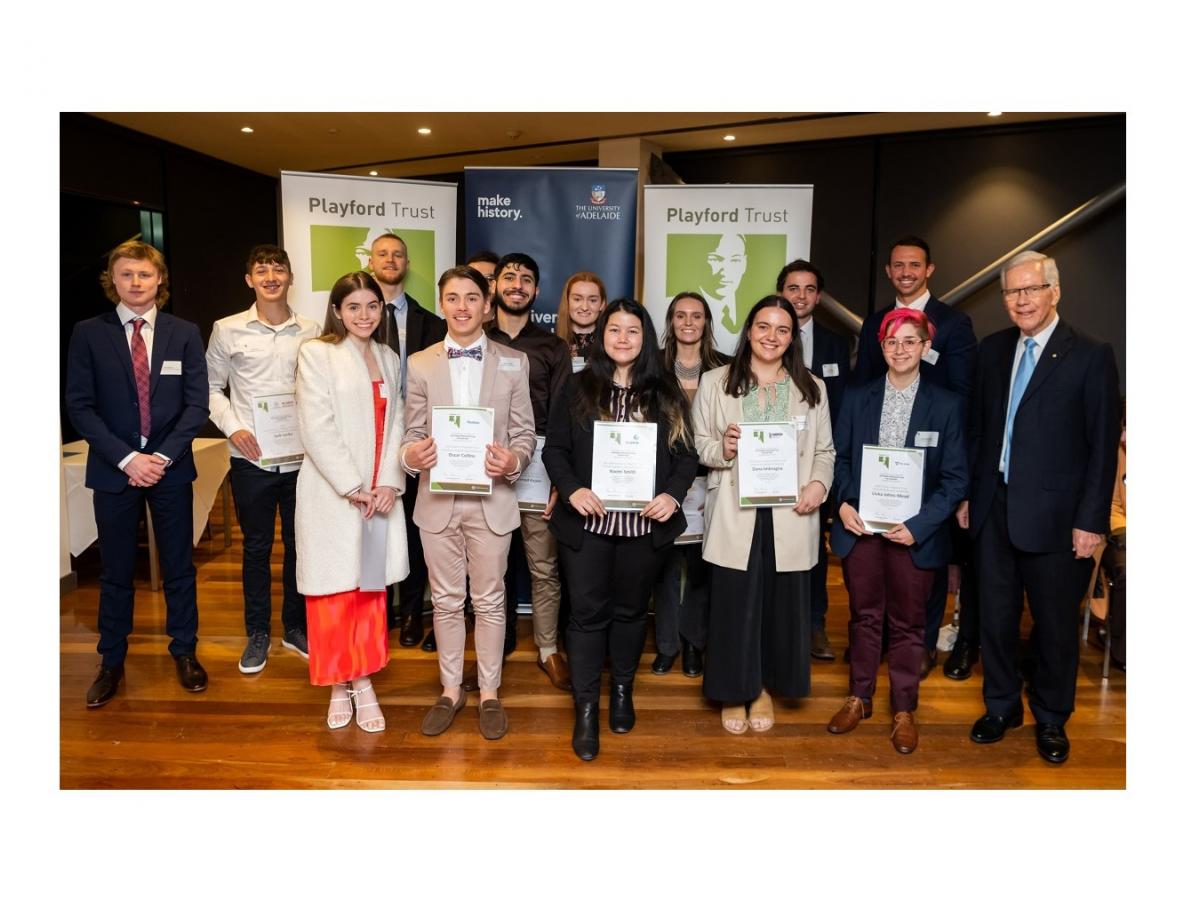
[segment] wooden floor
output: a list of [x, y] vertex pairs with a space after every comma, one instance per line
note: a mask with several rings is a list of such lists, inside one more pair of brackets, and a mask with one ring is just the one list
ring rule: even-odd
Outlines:
[[208, 691], [191, 696], [179, 688], [166, 646], [163, 597], [149, 591], [143, 570], [125, 678], [116, 698], [98, 711], [85, 708], [84, 698], [99, 659], [95, 652], [99, 562], [94, 548], [78, 561], [80, 587], [61, 599], [61, 787], [66, 788], [416, 788], [454, 787], [633, 788], [1119, 788], [1125, 787], [1125, 675], [1114, 669], [1108, 683], [1100, 679], [1100, 654], [1090, 646], [1083, 650], [1075, 712], [1067, 728], [1073, 746], [1069, 763], [1055, 768], [1038, 758], [1029, 724], [992, 746], [974, 745], [968, 729], [982, 711], [980, 667], [968, 682], [949, 681], [938, 668], [920, 687], [920, 748], [908, 757], [890, 748], [886, 666], [881, 668], [876, 715], [850, 734], [833, 736], [824, 729], [847, 691], [848, 666], [839, 657], [847, 641], [848, 600], [836, 564], [830, 570], [829, 636], [839, 654], [837, 662], [813, 662], [813, 695], [797, 703], [776, 703], [777, 725], [764, 735], [731, 736], [722, 730], [716, 709], [701, 696], [700, 680], [649, 672], [654, 647], [649, 641], [636, 682], [637, 728], [624, 736], [606, 730], [607, 699], [602, 700], [601, 755], [591, 763], [580, 762], [569, 748], [573, 716], [571, 695], [553, 689], [538, 668], [528, 618], [520, 620], [518, 649], [506, 660], [501, 691], [511, 730], [501, 742], [486, 742], [477, 731], [476, 694], [443, 736], [427, 739], [418, 730], [425, 711], [439, 693], [436, 655], [399, 647], [393, 631], [391, 663], [374, 679], [387, 719], [387, 731], [371, 736], [353, 726], [331, 733], [324, 723], [329, 691], [308, 684], [306, 662], [278, 645], [279, 542], [276, 546], [273, 648], [267, 667], [255, 676], [242, 676], [236, 666], [244, 645], [240, 583], [240, 531], [228, 550], [221, 545], [219, 522], [214, 521], [214, 538], [196, 547], [200, 603], [200, 659], [210, 674]]

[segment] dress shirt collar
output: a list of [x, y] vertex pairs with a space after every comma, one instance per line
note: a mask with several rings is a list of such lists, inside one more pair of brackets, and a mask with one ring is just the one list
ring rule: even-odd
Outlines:
[[922, 312], [924, 312], [928, 301], [931, 297], [931, 292], [927, 289], [911, 303], [906, 305], [901, 303], [898, 297], [895, 301], [895, 308], [906, 308]]
[[157, 304], [153, 305], [144, 313], [136, 313], [122, 302], [117, 305], [116, 310], [123, 327], [127, 326], [132, 320], [139, 317], [145, 320], [147, 326], [152, 330], [155, 326], [158, 309]]
[[396, 298], [389, 302], [389, 305], [393, 306], [397, 314], [407, 315], [408, 301], [406, 292], [402, 291]]
[[256, 323], [272, 331], [280, 332], [294, 326], [297, 330], [301, 328], [295, 312], [290, 306], [287, 307], [288, 317], [285, 321], [277, 325], [274, 325], [266, 321], [259, 316], [256, 302], [252, 303], [246, 312], [245, 317], [245, 324], [249, 324]]
[[[1037, 343], [1037, 350], [1039, 354], [1046, 346], [1060, 319], [1056, 314], [1050, 325], [1037, 334], [1033, 336], [1033, 340]], [[1026, 336], [1022, 334], [1018, 334], [1018, 351], [1023, 352], [1025, 344]]]
[[920, 380], [919, 376], [907, 387], [902, 389], [895, 387], [891, 382], [890, 373], [885, 376], [885, 392], [896, 394], [906, 400], [914, 398], [919, 388]]

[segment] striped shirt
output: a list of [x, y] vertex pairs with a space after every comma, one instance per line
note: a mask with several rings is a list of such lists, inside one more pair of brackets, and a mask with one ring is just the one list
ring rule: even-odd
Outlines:
[[[623, 537], [639, 537], [651, 533], [651, 520], [634, 511], [607, 512], [604, 516], [588, 515], [583, 528], [590, 532], [603, 535]], [[614, 384], [609, 410], [613, 422], [631, 422], [631, 408], [637, 405], [637, 398], [630, 389]]]

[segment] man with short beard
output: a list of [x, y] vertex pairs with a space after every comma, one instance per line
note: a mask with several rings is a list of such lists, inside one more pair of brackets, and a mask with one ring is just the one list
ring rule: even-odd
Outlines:
[[[388, 345], [401, 359], [402, 397], [407, 391], [407, 358], [412, 354], [443, 341], [447, 333], [446, 324], [440, 317], [426, 310], [403, 289], [409, 266], [407, 244], [398, 236], [388, 231], [372, 240], [368, 268], [381, 289], [386, 302], [385, 333]], [[389, 598], [399, 597], [389, 603], [389, 628], [400, 625], [400, 645], [407, 647], [417, 646], [424, 639], [423, 616], [424, 594], [428, 573], [421, 546], [420, 533], [412, 518], [417, 495], [418, 479], [409, 474], [403, 498], [411, 572], [399, 585], [389, 586]]]
[[[495, 269], [496, 319], [487, 332], [489, 338], [525, 353], [529, 363], [529, 386], [537, 434], [544, 438], [550, 400], [564, 385], [572, 370], [568, 344], [556, 335], [532, 323], [530, 314], [539, 292], [539, 271], [537, 263], [525, 253], [510, 253], [500, 259]], [[543, 513], [526, 512], [521, 515], [521, 535], [531, 576], [534, 635], [538, 650], [538, 664], [555, 687], [565, 691], [571, 690], [570, 676], [566, 661], [556, 648], [561, 591], [557, 563], [557, 547], [547, 524], [557, 496], [553, 492]], [[515, 636], [515, 619], [510, 612], [509, 634]]]

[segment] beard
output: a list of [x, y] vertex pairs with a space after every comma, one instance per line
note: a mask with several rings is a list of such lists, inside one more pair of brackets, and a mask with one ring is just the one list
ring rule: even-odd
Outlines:
[[407, 268], [402, 269], [376, 271], [372, 268], [371, 273], [380, 284], [395, 285], [402, 283], [405, 279], [407, 274]]
[[512, 315], [520, 315], [524, 314], [530, 310], [533, 304], [534, 299], [531, 295], [522, 306], [516, 306], [507, 301], [506, 297], [501, 293], [497, 292], [494, 299], [494, 304], [508, 313]]

